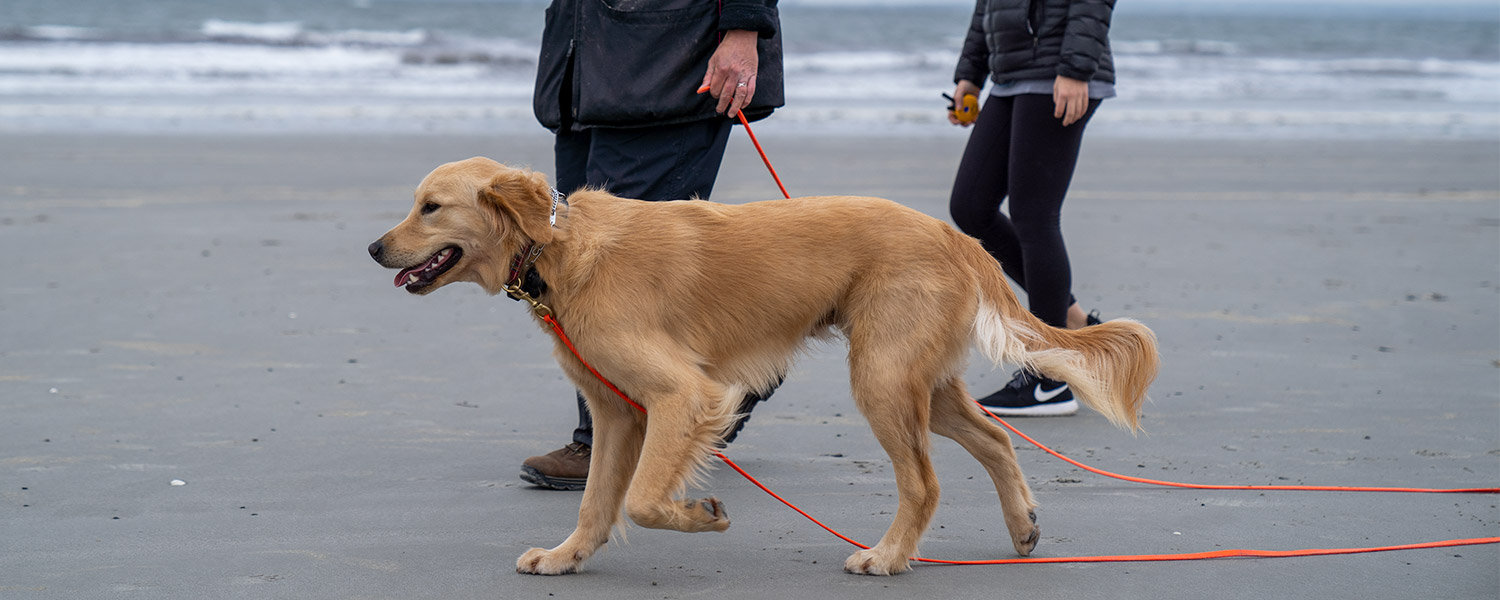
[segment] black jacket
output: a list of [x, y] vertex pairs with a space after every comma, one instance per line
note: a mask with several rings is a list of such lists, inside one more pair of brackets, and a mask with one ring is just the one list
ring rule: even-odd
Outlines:
[[776, 0], [554, 0], [547, 9], [534, 95], [534, 115], [547, 129], [602, 127], [639, 127], [689, 122], [716, 117], [716, 101], [709, 93], [697, 94], [710, 58], [717, 47], [720, 32], [732, 30], [757, 30], [759, 63], [754, 97], [744, 112], [748, 120], [762, 119], [784, 103], [782, 54]]
[[1053, 79], [1059, 75], [1084, 81], [1114, 82], [1114, 69], [1107, 36], [1115, 0], [977, 0], [976, 7], [955, 74], [955, 81], [968, 80], [982, 86], [987, 75], [997, 82], [1032, 79]]

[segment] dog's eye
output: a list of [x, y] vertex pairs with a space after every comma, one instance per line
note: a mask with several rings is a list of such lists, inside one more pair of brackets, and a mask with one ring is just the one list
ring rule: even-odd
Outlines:
[[423, 205], [421, 210], [422, 214], [430, 214], [436, 211], [440, 208], [440, 205], [432, 202], [428, 202]]

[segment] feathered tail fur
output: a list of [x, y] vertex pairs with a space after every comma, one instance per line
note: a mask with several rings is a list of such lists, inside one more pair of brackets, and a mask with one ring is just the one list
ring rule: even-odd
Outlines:
[[1157, 374], [1159, 359], [1154, 333], [1144, 325], [1129, 319], [1118, 319], [1077, 330], [1054, 328], [1039, 320], [1021, 305], [1006, 283], [999, 265], [977, 244], [965, 244], [967, 259], [979, 282], [979, 305], [974, 321], [975, 344], [991, 361], [1012, 363], [1047, 378], [1067, 382], [1077, 398], [1118, 426], [1134, 431], [1139, 429], [1139, 414], [1149, 386]]

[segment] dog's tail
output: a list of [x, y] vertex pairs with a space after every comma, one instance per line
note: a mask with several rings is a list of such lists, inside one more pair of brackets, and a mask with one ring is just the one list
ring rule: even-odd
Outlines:
[[1134, 431], [1139, 429], [1139, 413], [1149, 386], [1157, 374], [1159, 361], [1155, 334], [1145, 326], [1130, 319], [1118, 319], [1077, 330], [1054, 328], [1038, 319], [1022, 306], [1005, 281], [998, 263], [977, 243], [963, 243], [964, 256], [979, 282], [979, 307], [973, 323], [975, 344], [995, 363], [1008, 362], [1051, 379], [1068, 383], [1076, 397], [1118, 426]]

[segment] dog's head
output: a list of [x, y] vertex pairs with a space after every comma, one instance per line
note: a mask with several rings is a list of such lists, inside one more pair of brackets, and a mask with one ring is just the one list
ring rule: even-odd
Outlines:
[[464, 281], [476, 282], [492, 294], [500, 292], [508, 278], [513, 256], [528, 244], [545, 244], [553, 239], [549, 220], [552, 204], [551, 190], [543, 174], [508, 167], [486, 158], [479, 157], [441, 165], [428, 174], [416, 189], [414, 207], [405, 219], [368, 247], [371, 256], [383, 266], [400, 270], [393, 283], [413, 294], [425, 294], [450, 283]]

